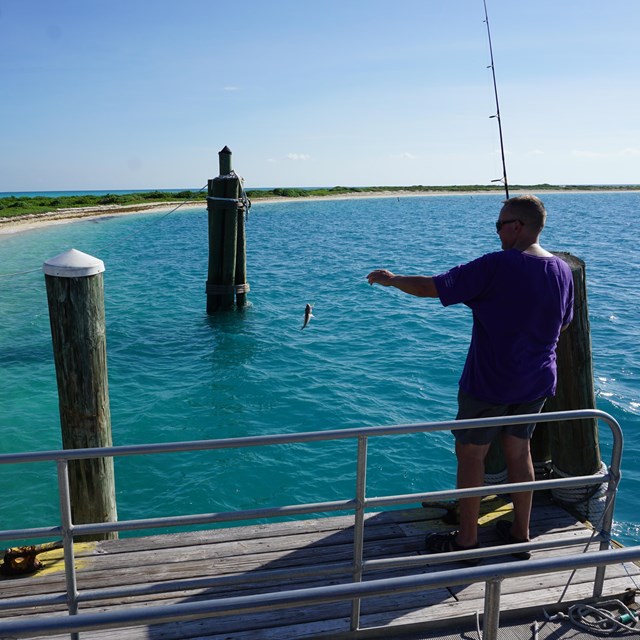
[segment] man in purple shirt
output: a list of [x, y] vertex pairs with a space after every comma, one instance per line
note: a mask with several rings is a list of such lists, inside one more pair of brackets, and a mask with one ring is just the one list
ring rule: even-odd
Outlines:
[[[491, 253], [437, 276], [412, 276], [396, 275], [385, 269], [372, 271], [367, 277], [369, 283], [395, 287], [413, 296], [439, 298], [443, 306], [464, 303], [473, 311], [473, 326], [470, 346], [459, 385], [457, 419], [540, 413], [547, 397], [555, 395], [556, 386], [556, 346], [561, 331], [570, 323], [573, 313], [573, 281], [570, 268], [560, 259], [542, 248], [538, 242], [546, 220], [544, 204], [535, 196], [525, 195], [505, 200], [495, 227], [502, 244], [502, 251]], [[507, 466], [509, 482], [527, 482], [535, 479], [530, 450], [530, 439], [536, 425], [532, 424], [503, 427], [455, 430], [458, 488], [481, 486], [484, 480], [484, 461], [493, 439], [500, 438]], [[426, 538], [427, 550], [434, 553], [476, 548], [480, 498], [460, 499], [460, 530], [444, 534], [432, 533]], [[514, 524], [498, 522], [498, 532], [503, 542], [512, 543], [528, 541], [532, 492], [512, 493], [514, 509]], [[522, 559], [530, 557], [527, 551], [513, 554]]]

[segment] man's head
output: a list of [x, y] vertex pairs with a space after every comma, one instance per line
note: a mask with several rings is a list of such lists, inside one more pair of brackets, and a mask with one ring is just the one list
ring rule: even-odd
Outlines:
[[532, 195], [525, 195], [507, 199], [504, 203], [495, 226], [501, 241], [502, 248], [506, 250], [514, 248], [524, 250], [537, 242], [546, 220], [546, 213], [543, 203], [536, 197]]
[[546, 220], [546, 211], [544, 205], [540, 199], [533, 195], [522, 195], [505, 200], [502, 208], [500, 218], [514, 218], [521, 221], [522, 224], [530, 228], [530, 230], [540, 233], [544, 227]]

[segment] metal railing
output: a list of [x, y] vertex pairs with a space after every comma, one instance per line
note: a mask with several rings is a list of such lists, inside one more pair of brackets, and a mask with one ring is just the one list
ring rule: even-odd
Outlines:
[[[0, 621], [0, 633], [4, 639], [69, 632], [74, 639], [80, 631], [147, 624], [215, 616], [253, 610], [267, 610], [313, 603], [352, 600], [351, 631], [359, 629], [361, 597], [432, 588], [437, 586], [486, 581], [484, 627], [486, 639], [496, 638], [499, 618], [500, 583], [504, 577], [563, 570], [575, 567], [597, 566], [593, 596], [602, 594], [606, 565], [640, 558], [640, 546], [620, 551], [608, 551], [616, 491], [619, 482], [623, 439], [620, 425], [611, 415], [595, 409], [493, 418], [347, 429], [224, 439], [100, 448], [6, 454], [0, 455], [0, 464], [55, 462], [57, 466], [61, 523], [55, 526], [0, 531], [0, 540], [63, 537], [66, 593], [5, 599], [0, 602], [0, 609], [67, 604], [70, 617], [41, 620]], [[328, 565], [312, 575], [329, 575], [351, 571], [353, 583], [292, 591], [143, 608], [129, 608], [97, 614], [78, 614], [80, 603], [94, 600], [200, 588], [242, 581], [242, 577], [200, 578], [136, 586], [78, 590], [74, 558], [73, 537], [114, 532], [238, 521], [329, 512], [353, 511], [355, 524], [352, 562]], [[248, 510], [74, 525], [71, 516], [68, 466], [70, 460], [266, 446], [357, 439], [355, 498]], [[477, 558], [564, 545], [563, 541], [527, 543], [451, 553], [370, 560], [363, 560], [365, 510], [424, 501], [443, 501], [475, 496], [600, 485], [606, 483], [607, 489], [602, 522], [598, 523], [600, 551], [593, 554], [443, 571], [435, 574], [362, 582], [363, 571], [370, 569], [403, 568], [470, 558]], [[611, 461], [605, 474], [495, 485], [463, 489], [374, 497], [366, 497], [367, 445], [370, 438], [449, 430], [584, 419], [602, 420], [610, 427], [613, 438]], [[282, 579], [296, 576], [296, 570], [269, 571], [270, 580], [277, 574]], [[590, 541], [593, 535], [579, 539], [572, 538], [571, 544]]]

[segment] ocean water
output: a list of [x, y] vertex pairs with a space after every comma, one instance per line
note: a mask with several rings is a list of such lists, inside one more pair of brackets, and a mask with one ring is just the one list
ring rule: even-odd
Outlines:
[[[56, 385], [42, 262], [72, 247], [103, 259], [110, 401], [114, 445], [241, 436], [452, 419], [455, 415], [457, 383], [468, 345], [472, 317], [464, 306], [444, 309], [437, 300], [417, 299], [394, 290], [368, 286], [365, 277], [372, 268], [385, 267], [400, 273], [437, 273], [499, 247], [494, 225], [502, 199], [501, 195], [453, 196], [255, 203], [247, 221], [248, 308], [206, 316], [207, 218], [205, 209], [101, 218], [51, 226], [0, 236], [0, 426], [3, 452], [43, 450], [61, 447]], [[550, 214], [542, 242], [547, 249], [573, 252], [586, 262], [597, 406], [618, 419], [624, 430], [623, 478], [616, 507], [614, 535], [625, 544], [640, 544], [640, 521], [635, 500], [640, 490], [640, 325], [636, 307], [640, 296], [640, 261], [630, 214], [640, 206], [640, 193], [541, 194]], [[338, 499], [353, 494], [355, 443], [343, 442], [121, 459], [115, 461], [119, 518], [138, 518]], [[371, 441], [367, 491], [370, 496], [452, 488], [456, 484], [452, 435], [441, 433]], [[38, 465], [0, 467], [1, 528], [52, 524], [57, 517], [54, 469]], [[600, 431], [603, 460], [609, 460], [611, 439], [606, 426]], [[305, 303], [313, 304], [315, 319], [301, 332]]]

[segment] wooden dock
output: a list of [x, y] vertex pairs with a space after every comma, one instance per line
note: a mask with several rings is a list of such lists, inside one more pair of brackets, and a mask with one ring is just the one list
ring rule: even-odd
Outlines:
[[[353, 516], [342, 516], [293, 521], [77, 544], [75, 549], [79, 591], [125, 585], [136, 585], [212, 576], [241, 577], [240, 584], [213, 586], [194, 591], [176, 591], [148, 596], [132, 596], [81, 604], [80, 613], [105, 611], [121, 607], [143, 607], [350, 582], [350, 575], [315, 578], [301, 576], [294, 579], [269, 578], [269, 572], [285, 569], [319, 567], [328, 563], [351, 562], [353, 550]], [[430, 631], [438, 627], [475, 629], [476, 612], [483, 612], [484, 583], [361, 600], [361, 629], [356, 635], [349, 635], [350, 602], [138, 627], [82, 633], [81, 638], [103, 639], [200, 640], [283, 640], [295, 638], [400, 637], [406, 629]], [[421, 554], [426, 532], [451, 528], [441, 522], [442, 509], [418, 507], [366, 515], [364, 554], [366, 560], [384, 557], [400, 557]], [[595, 568], [506, 580], [502, 584], [501, 619], [542, 610], [591, 598]], [[567, 547], [534, 551], [533, 558], [582, 552], [586, 546], [571, 541], [589, 534], [586, 526], [547, 499], [536, 497], [532, 518], [532, 535], [537, 541], [565, 539]], [[30, 577], [0, 578], [0, 589], [3, 598], [64, 592], [65, 581], [61, 549], [40, 555], [45, 568]], [[603, 597], [618, 595], [640, 584], [640, 568], [632, 563], [607, 568]], [[498, 545], [493, 525], [500, 518], [510, 518], [511, 505], [498, 498], [484, 503], [481, 525], [481, 546]], [[23, 617], [67, 615], [64, 606], [41, 609], [0, 611], [0, 622]], [[369, 579], [438, 571], [460, 566], [460, 562], [364, 574]], [[509, 555], [496, 557], [495, 562], [513, 561]], [[594, 543], [588, 551], [597, 551], [599, 545]]]

